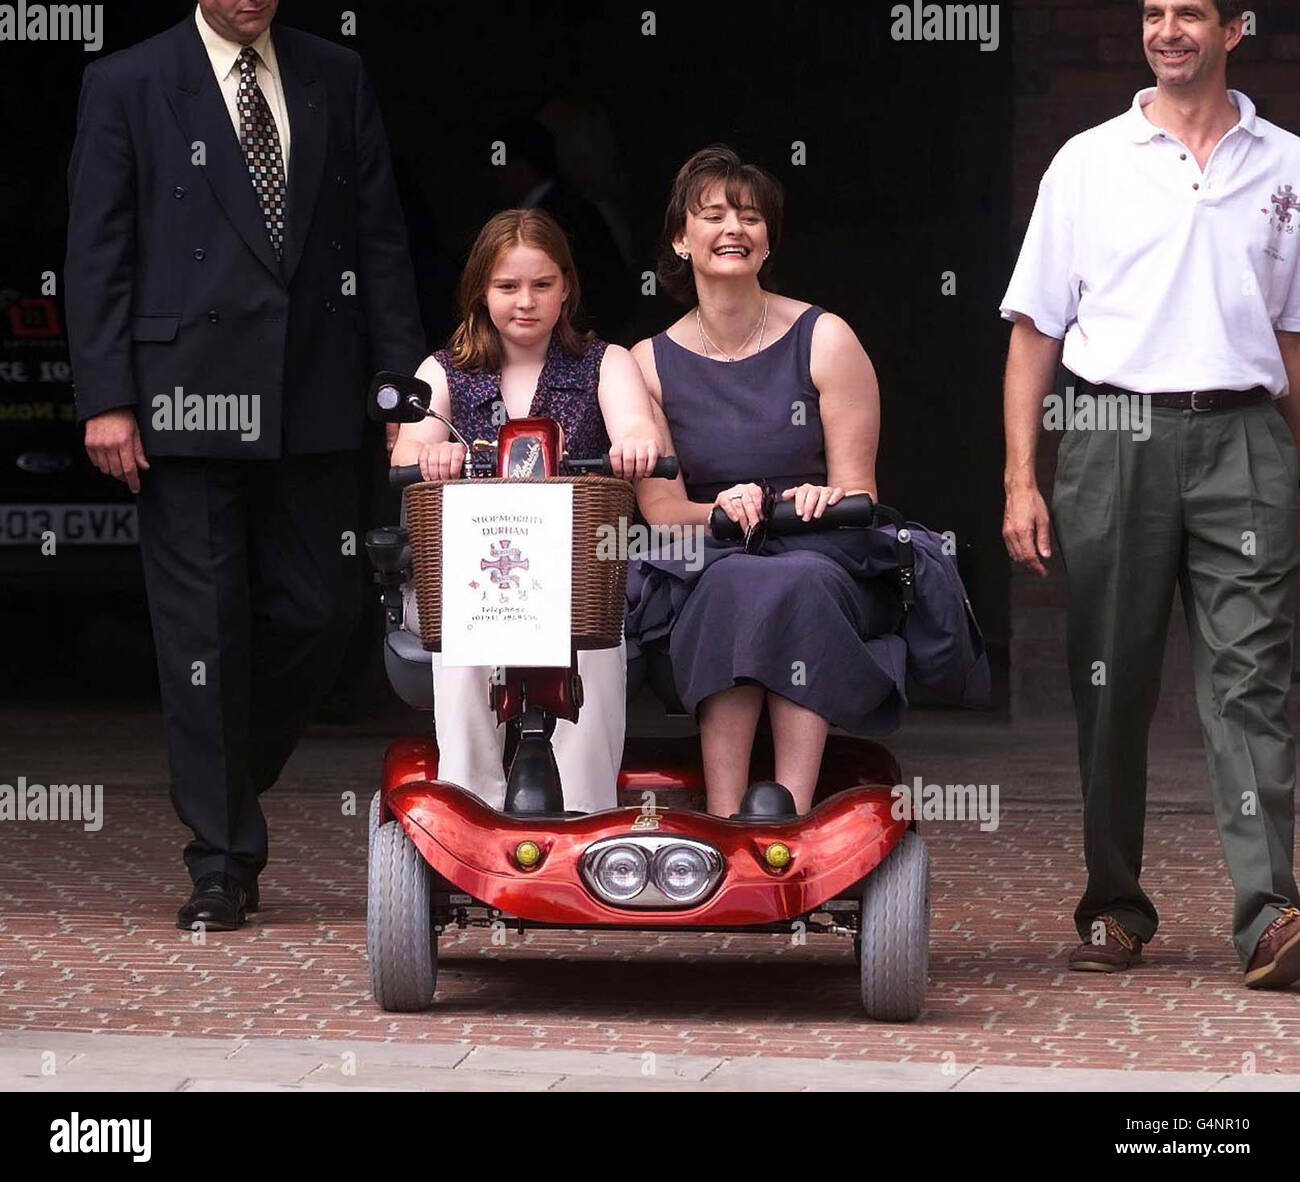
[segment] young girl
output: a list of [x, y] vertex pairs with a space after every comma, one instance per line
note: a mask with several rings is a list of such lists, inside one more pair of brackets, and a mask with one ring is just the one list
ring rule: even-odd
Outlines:
[[[416, 373], [433, 388], [432, 408], [451, 420], [465, 439], [495, 441], [502, 418], [545, 416], [560, 422], [569, 456], [590, 459], [608, 451], [615, 474], [632, 481], [648, 473], [663, 450], [648, 394], [637, 366], [627, 351], [574, 328], [581, 293], [568, 244], [559, 226], [541, 210], [508, 210], [493, 217], [479, 233], [462, 276], [459, 294], [461, 321], [448, 347], [427, 358]], [[586, 697], [578, 724], [558, 721], [553, 741], [567, 808], [587, 812], [614, 807], [625, 725], [626, 649], [582, 651], [577, 662]], [[504, 804], [506, 784], [502, 763], [505, 733], [488, 704], [489, 667], [449, 668], [434, 654], [434, 701], [440, 777], [471, 791], [499, 810]], [[402, 427], [390, 459], [394, 466], [418, 463], [428, 480], [460, 479], [466, 450], [433, 418]]]

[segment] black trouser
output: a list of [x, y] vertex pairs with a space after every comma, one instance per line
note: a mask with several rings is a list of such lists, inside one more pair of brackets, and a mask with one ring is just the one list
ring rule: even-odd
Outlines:
[[354, 458], [350, 452], [262, 461], [155, 459], [142, 475], [139, 509], [142, 554], [158, 662], [173, 802], [181, 819], [195, 834], [183, 854], [192, 878], [220, 870], [250, 884], [267, 862], [267, 831], [258, 796], [275, 782], [330, 680], [359, 605], [356, 563], [361, 562]]

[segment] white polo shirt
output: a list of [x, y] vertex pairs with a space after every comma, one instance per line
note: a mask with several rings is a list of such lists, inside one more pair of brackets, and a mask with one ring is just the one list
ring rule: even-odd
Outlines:
[[1085, 381], [1145, 393], [1265, 387], [1278, 397], [1287, 392], [1287, 378], [1275, 331], [1300, 332], [1300, 139], [1261, 118], [1245, 94], [1229, 91], [1240, 120], [1214, 149], [1203, 174], [1192, 151], [1150, 122], [1142, 109], [1157, 95], [1154, 88], [1139, 92], [1129, 112], [1072, 138], [1059, 152], [1043, 178], [1032, 220], [1001, 311], [1004, 318], [1031, 317], [1040, 332], [1064, 340], [1063, 365]]

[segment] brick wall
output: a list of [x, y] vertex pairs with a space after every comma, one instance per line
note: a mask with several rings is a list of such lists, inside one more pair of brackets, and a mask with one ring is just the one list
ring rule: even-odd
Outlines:
[[[1142, 51], [1140, 18], [1135, 0], [1101, 0], [1088, 4], [1073, 0], [1016, 0], [1011, 4], [1013, 20], [1014, 108], [1014, 241], [1017, 250], [1031, 213], [1041, 175], [1060, 146], [1073, 134], [1118, 114], [1131, 103], [1135, 90], [1153, 84]], [[1070, 711], [1070, 697], [1065, 671], [1065, 585], [1058, 567], [1047, 582], [1017, 571], [1012, 574], [1010, 668], [1012, 708], [1018, 718]], [[1235, 50], [1228, 83], [1251, 96], [1266, 119], [1300, 133], [1300, 1], [1263, 0], [1254, 6], [1258, 31]], [[1189, 724], [1195, 719], [1189, 648], [1180, 604], [1174, 604], [1160, 706], [1161, 720]], [[1050, 496], [1056, 439], [1044, 437], [1038, 470], [1044, 491]]]

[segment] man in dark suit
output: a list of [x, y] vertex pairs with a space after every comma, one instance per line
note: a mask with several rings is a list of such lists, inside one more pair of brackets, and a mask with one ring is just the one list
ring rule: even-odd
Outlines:
[[355, 452], [363, 440], [365, 378], [375, 368], [412, 372], [425, 351], [407, 242], [380, 114], [360, 60], [353, 51], [289, 28], [271, 28], [278, 0], [200, 0], [196, 11], [170, 30], [86, 69], [71, 167], [66, 293], [78, 416], [92, 461], [138, 494], [142, 554], [157, 650], [174, 804], [194, 835], [184, 854], [195, 888], [177, 924], [230, 931], [259, 906], [258, 875], [267, 862], [267, 832], [258, 796], [275, 782], [328, 680], [358, 606]]

